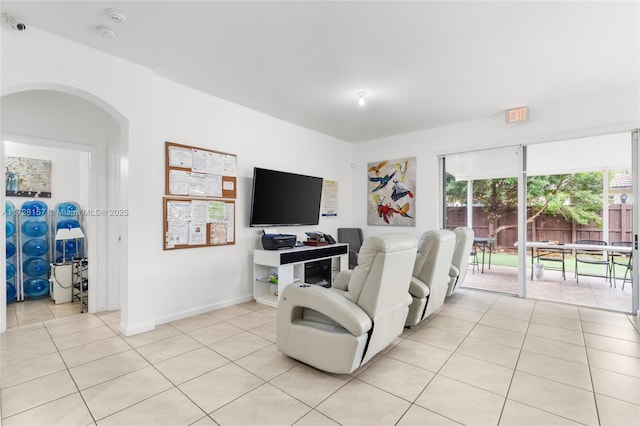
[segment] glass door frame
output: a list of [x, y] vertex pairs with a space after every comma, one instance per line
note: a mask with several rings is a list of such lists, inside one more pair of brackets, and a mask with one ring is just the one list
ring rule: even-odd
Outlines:
[[[523, 298], [527, 297], [527, 252], [526, 248], [527, 232], [527, 145], [517, 145], [518, 169], [518, 228], [517, 232], [518, 238], [518, 273], [517, 296]], [[630, 130], [631, 141], [633, 188], [632, 187], [633, 200], [640, 200], [640, 129]], [[439, 165], [440, 169], [439, 178], [439, 200], [441, 204], [439, 221], [442, 227], [446, 226], [446, 182], [445, 178], [446, 168], [446, 156], [454, 153], [439, 155]], [[632, 281], [631, 314], [639, 317], [640, 293], [640, 267], [632, 268]], [[640, 260], [639, 240], [640, 222], [640, 208], [636, 204], [633, 210], [633, 221], [632, 228], [634, 245], [631, 258]]]
[[518, 167], [518, 249], [518, 280], [517, 291], [518, 297], [526, 298], [527, 270], [527, 251], [526, 247], [527, 237], [527, 146], [521, 145], [517, 149]]
[[[639, 257], [638, 242], [640, 215], [638, 204], [634, 205], [632, 216], [633, 220], [632, 228], [633, 238], [632, 260], [637, 265], [631, 269], [632, 285], [632, 315], [639, 316], [640, 293], [639, 289], [640, 275], [638, 264]], [[636, 203], [640, 194], [640, 185], [639, 181], [640, 175], [640, 129], [634, 129], [631, 133], [632, 169], [633, 184], [632, 191], [634, 203]]]

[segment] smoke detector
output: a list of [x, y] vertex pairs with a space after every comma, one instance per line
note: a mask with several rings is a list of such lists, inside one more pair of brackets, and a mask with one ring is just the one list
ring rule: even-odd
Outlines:
[[96, 31], [102, 36], [105, 38], [112, 39], [116, 37], [116, 32], [105, 26], [100, 25], [96, 27]]
[[127, 16], [121, 11], [116, 9], [110, 8], [109, 8], [105, 10], [105, 13], [110, 20], [118, 24], [122, 24], [126, 22], [127, 18]]

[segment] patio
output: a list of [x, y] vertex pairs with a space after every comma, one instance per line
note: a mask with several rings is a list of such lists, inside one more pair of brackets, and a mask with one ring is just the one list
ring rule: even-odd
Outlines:
[[[531, 279], [530, 259], [527, 270], [527, 297], [535, 299], [592, 307], [628, 313], [631, 309], [631, 296], [632, 286], [628, 280], [622, 291], [622, 280], [618, 279], [616, 288], [610, 287], [609, 282], [600, 277], [580, 276], [580, 280], [577, 284], [572, 268], [568, 268], [573, 263], [572, 259], [567, 261], [566, 281], [562, 279], [561, 271], [545, 269], [543, 279]], [[517, 267], [513, 266], [495, 265], [494, 260], [500, 260], [494, 257], [490, 270], [486, 264], [483, 273], [478, 270], [472, 271], [470, 266], [463, 284], [465, 288], [479, 289], [513, 294], [517, 294]]]

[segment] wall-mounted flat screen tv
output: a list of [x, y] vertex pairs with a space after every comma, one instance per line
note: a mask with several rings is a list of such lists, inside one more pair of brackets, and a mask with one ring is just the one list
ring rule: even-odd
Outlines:
[[260, 168], [255, 167], [254, 170], [250, 222], [251, 227], [269, 226], [315, 225], [319, 224], [320, 206], [323, 178]]

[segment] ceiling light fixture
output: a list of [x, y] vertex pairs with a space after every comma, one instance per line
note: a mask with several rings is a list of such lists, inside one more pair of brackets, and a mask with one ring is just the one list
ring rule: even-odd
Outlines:
[[358, 100], [358, 104], [361, 106], [364, 106], [365, 104], [365, 100], [364, 98], [366, 94], [365, 92], [358, 92], [356, 93], [359, 98]]
[[105, 26], [100, 25], [96, 27], [96, 31], [105, 38], [112, 39], [116, 37], [116, 32]]

